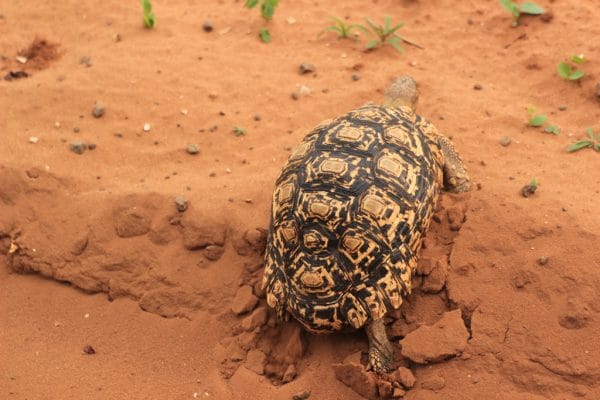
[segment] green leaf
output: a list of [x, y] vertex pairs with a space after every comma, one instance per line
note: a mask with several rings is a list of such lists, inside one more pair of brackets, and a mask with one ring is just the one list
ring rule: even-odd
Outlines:
[[587, 134], [591, 141], [592, 140], [593, 142], [594, 138], [593, 129], [591, 127], [587, 127], [589, 128], [585, 128], [587, 129], [585, 130]]
[[148, 29], [154, 28], [153, 27], [155, 23], [155, 17], [153, 13], [152, 12], [152, 5], [150, 0], [141, 0], [141, 3], [143, 11], [143, 20], [144, 26]]
[[542, 14], [546, 11], [545, 10], [535, 3], [531, 2], [525, 2], [518, 6], [520, 12], [523, 13], [533, 15], [538, 15]]
[[552, 125], [548, 125], [544, 130], [546, 133], [550, 133], [555, 135], [559, 135], [561, 131], [561, 128], [557, 126]]
[[573, 63], [580, 65], [584, 64], [587, 61], [584, 55], [582, 54], [578, 55], [574, 55], [570, 58]]
[[259, 2], [259, 0], [247, 0], [245, 6], [250, 9], [254, 8]]
[[514, 15], [515, 10], [517, 9], [517, 5], [511, 0], [500, 0], [500, 3], [504, 9]]
[[557, 71], [558, 75], [564, 79], [568, 79], [571, 74], [571, 67], [567, 64], [564, 62], [562, 62], [557, 65]]
[[594, 146], [594, 150], [598, 152], [600, 152], [600, 143], [596, 143]]
[[403, 53], [404, 51], [403, 47], [401, 46], [402, 40], [403, 39], [397, 36], [393, 36], [387, 40], [387, 44], [388, 42], [392, 47], [398, 51], [398, 52]]
[[569, 75], [568, 79], [571, 80], [577, 80], [581, 79], [584, 75], [584, 72], [580, 70], [576, 70]]
[[533, 127], [539, 127], [543, 125], [547, 120], [548, 119], [546, 115], [536, 115], [532, 117], [529, 122], [529, 125]]
[[528, 114], [531, 115], [535, 113], [536, 109], [537, 108], [533, 106], [529, 106], [527, 109]]
[[571, 153], [588, 147], [592, 147], [592, 142], [588, 140], [582, 140], [568, 146], [567, 151], [567, 152]]
[[271, 36], [269, 30], [265, 27], [264, 27], [259, 30], [259, 35], [263, 42], [266, 43], [270, 43], [271, 41]]
[[537, 189], [539, 186], [539, 182], [534, 176], [528, 185], [534, 189]]
[[390, 17], [386, 15], [384, 18], [384, 32], [387, 33], [389, 31], [391, 22], [391, 18]]
[[375, 39], [370, 41], [369, 41], [366, 46], [366, 48], [370, 50], [371, 49], [375, 48], [376, 46], [380, 44], [380, 40], [379, 39]]

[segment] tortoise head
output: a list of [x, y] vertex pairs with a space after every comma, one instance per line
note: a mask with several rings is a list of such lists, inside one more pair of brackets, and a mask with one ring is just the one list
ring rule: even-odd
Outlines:
[[407, 75], [403, 75], [396, 78], [392, 84], [386, 88], [384, 93], [383, 104], [384, 107], [393, 107], [408, 106], [414, 111], [415, 111], [419, 95], [416, 81], [411, 77]]

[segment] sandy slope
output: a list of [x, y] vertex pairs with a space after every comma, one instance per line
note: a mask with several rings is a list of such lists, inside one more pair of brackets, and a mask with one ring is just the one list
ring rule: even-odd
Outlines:
[[[270, 323], [255, 332], [246, 330], [230, 308], [240, 285], [254, 286], [260, 277], [261, 228], [266, 228], [273, 182], [294, 145], [318, 122], [380, 97], [383, 88], [395, 74], [411, 73], [421, 85], [420, 111], [454, 140], [479, 188], [467, 198], [444, 197], [424, 258], [450, 257], [445, 286], [440, 292], [418, 290], [408, 300], [397, 325], [409, 330], [437, 321], [445, 310], [460, 308], [472, 335], [466, 351], [458, 358], [426, 367], [410, 365], [418, 380], [406, 399], [563, 399], [600, 397], [599, 322], [600, 261], [598, 204], [600, 155], [590, 150], [568, 155], [564, 150], [590, 127], [599, 130], [600, 105], [594, 95], [599, 74], [598, 9], [593, 0], [539, 3], [553, 10], [553, 20], [525, 19], [523, 26], [511, 29], [509, 16], [493, 1], [408, 1], [282, 2], [271, 25], [273, 42], [266, 46], [255, 39], [259, 18], [234, 1], [154, 2], [158, 23], [153, 32], [142, 29], [138, 4], [110, 0], [103, 3], [66, 1], [41, 3], [7, 2], [0, 7], [0, 75], [25, 68], [30, 78], [0, 82], [0, 316], [0, 397], [9, 399], [132, 398], [287, 398], [308, 389], [315, 399], [360, 398], [335, 378], [331, 365], [366, 347], [363, 334], [300, 338], [292, 326], [287, 342]], [[347, 16], [358, 23], [365, 15], [381, 21], [385, 14], [406, 22], [403, 34], [426, 49], [408, 48], [403, 56], [386, 47], [366, 54], [358, 43], [315, 36], [327, 23], [327, 15]], [[248, 368], [247, 350], [266, 351], [268, 372], [279, 376], [292, 363], [299, 377], [280, 387]], [[557, 62], [573, 53], [585, 53], [590, 60], [582, 83], [564, 82], [554, 74]], [[558, 137], [525, 126], [527, 105], [535, 106], [563, 131]], [[39, 35], [48, 45], [23, 67], [14, 58]], [[526, 200], [518, 191], [535, 176], [542, 183], [537, 193]], [[98, 145], [80, 156], [68, 150], [74, 139]], [[467, 219], [457, 236], [448, 215], [464, 210]], [[180, 194], [189, 199], [189, 209], [182, 215], [175, 210], [174, 198]], [[106, 114], [97, 120], [90, 115], [96, 100], [106, 104]], [[315, 63], [316, 74], [298, 75], [301, 62]], [[295, 101], [290, 95], [304, 84], [312, 91]], [[14, 272], [38, 272], [67, 284]], [[246, 128], [247, 134], [238, 138], [232, 132], [234, 125]], [[201, 152], [193, 157], [184, 150], [192, 142]], [[200, 29], [206, 19], [215, 24], [211, 34]], [[84, 345], [93, 345], [96, 355], [82, 355]], [[509, 147], [498, 144], [502, 135], [513, 138]], [[417, 278], [427, 289], [428, 274]], [[8, 255], [12, 242], [19, 250]], [[79, 62], [89, 56], [90, 67]]]

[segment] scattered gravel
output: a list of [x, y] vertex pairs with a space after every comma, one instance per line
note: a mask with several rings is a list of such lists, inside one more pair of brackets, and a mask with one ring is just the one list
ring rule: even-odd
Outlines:
[[199, 153], [199, 150], [196, 144], [188, 144], [186, 148], [187, 153], [193, 155], [195, 155]]
[[177, 196], [175, 199], [175, 203], [176, 207], [179, 212], [183, 212], [187, 210], [188, 206], [188, 201], [185, 197], [181, 196]]
[[106, 106], [102, 103], [97, 101], [92, 110], [92, 113], [93, 117], [97, 118], [101, 118], [105, 113], [106, 109]]

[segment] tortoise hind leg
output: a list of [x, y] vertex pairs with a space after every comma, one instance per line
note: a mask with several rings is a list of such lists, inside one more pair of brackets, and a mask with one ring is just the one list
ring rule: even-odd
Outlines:
[[371, 322], [365, 327], [369, 342], [369, 359], [367, 369], [375, 372], [379, 374], [389, 372], [392, 368], [392, 364], [394, 360], [394, 349], [386, 334], [383, 317], [379, 319]]
[[469, 191], [471, 186], [470, 179], [462, 162], [452, 142], [447, 138], [439, 134], [437, 140], [444, 157], [443, 173], [444, 177], [444, 189], [451, 192], [458, 193]]

